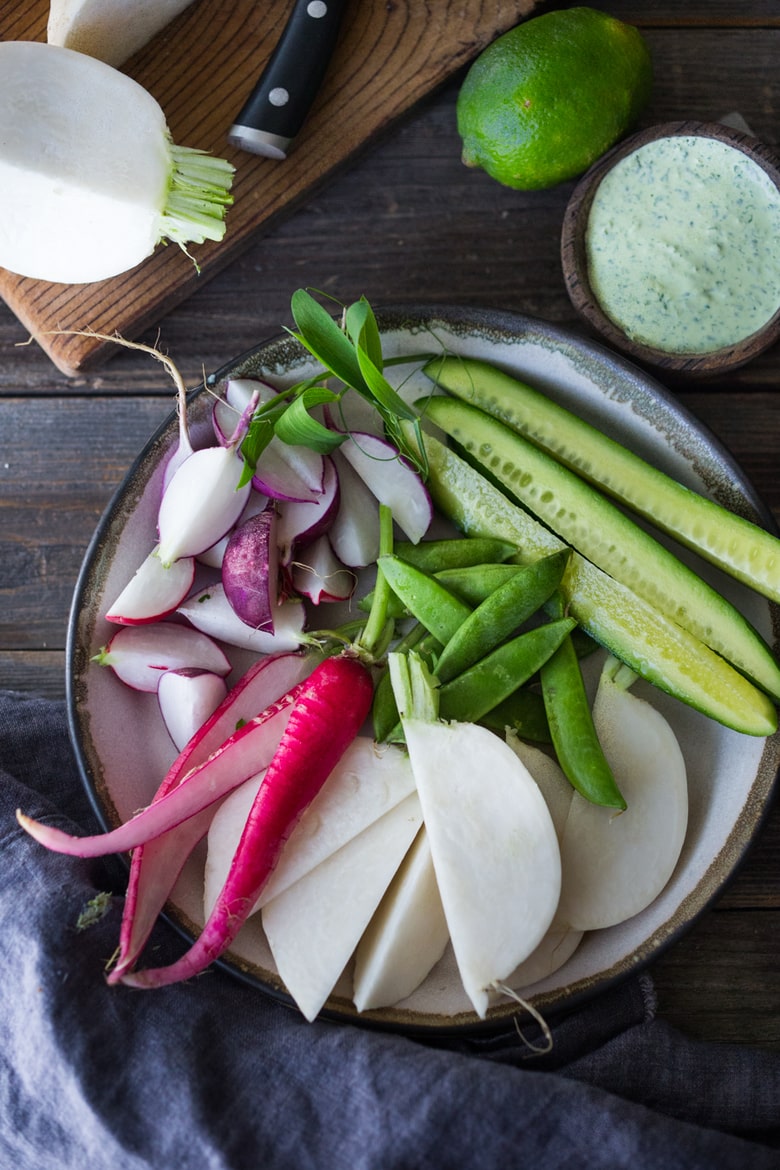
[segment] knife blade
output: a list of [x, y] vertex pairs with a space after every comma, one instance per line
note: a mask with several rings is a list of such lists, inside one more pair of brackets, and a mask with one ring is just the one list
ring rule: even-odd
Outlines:
[[230, 129], [228, 139], [231, 144], [248, 152], [276, 159], [286, 158], [318, 92], [333, 51], [347, 0], [297, 0], [276, 47], [249, 97]]

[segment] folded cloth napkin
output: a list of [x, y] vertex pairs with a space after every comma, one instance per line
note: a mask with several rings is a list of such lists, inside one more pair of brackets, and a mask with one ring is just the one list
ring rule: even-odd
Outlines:
[[[102, 972], [117, 943], [122, 889], [106, 899], [107, 912], [86, 929], [76, 927], [82, 911], [110, 882], [108, 866], [52, 854], [33, 842], [16, 824], [16, 807], [78, 832], [94, 831], [97, 824], [77, 774], [61, 703], [0, 691], [0, 996], [0, 1167], [18, 1170], [376, 1170], [521, 1167], [654, 1170], [761, 1170], [780, 1166], [780, 1058], [768, 1052], [691, 1041], [655, 1017], [653, 986], [647, 975], [629, 980], [589, 1003], [550, 1020], [555, 1045], [548, 1056], [535, 1056], [512, 1028], [502, 1034], [433, 1041], [326, 1021], [308, 1024], [293, 1010], [217, 968], [185, 984], [154, 991], [106, 987]], [[162, 921], [151, 940], [156, 963], [170, 962], [184, 945], [174, 930]]]

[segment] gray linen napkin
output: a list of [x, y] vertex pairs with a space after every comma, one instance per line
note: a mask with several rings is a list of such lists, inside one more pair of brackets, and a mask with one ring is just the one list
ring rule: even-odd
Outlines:
[[[551, 1020], [555, 1045], [549, 1057], [535, 1058], [514, 1032], [435, 1042], [325, 1021], [306, 1024], [296, 1012], [217, 969], [187, 983], [152, 992], [106, 987], [102, 971], [115, 946], [121, 912], [121, 885], [116, 888], [107, 913], [87, 929], [75, 928], [82, 909], [113, 880], [110, 866], [55, 856], [34, 843], [16, 826], [15, 808], [85, 833], [96, 826], [69, 745], [63, 704], [0, 691], [0, 1170], [375, 1170], [536, 1167], [587, 1170], [743, 1170], [780, 1168], [780, 1058], [766, 1052], [693, 1042], [655, 1018], [651, 978], [635, 977], [584, 1006]], [[170, 926], [160, 922], [151, 941], [156, 963], [170, 962], [184, 945]]]

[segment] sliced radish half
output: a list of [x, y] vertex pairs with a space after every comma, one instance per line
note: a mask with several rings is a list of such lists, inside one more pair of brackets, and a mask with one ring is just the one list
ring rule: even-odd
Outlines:
[[340, 486], [338, 511], [329, 529], [329, 538], [336, 556], [346, 565], [352, 567], [364, 567], [375, 562], [379, 554], [380, 538], [379, 510], [376, 498], [340, 452], [336, 451], [332, 455], [338, 474]]
[[280, 563], [286, 567], [293, 560], [293, 551], [296, 546], [313, 540], [327, 530], [337, 513], [339, 500], [339, 479], [335, 464], [329, 456], [324, 459], [323, 493], [313, 500], [302, 501], [280, 500], [277, 506], [277, 539]]
[[228, 601], [222, 583], [217, 583], [192, 596], [179, 607], [177, 612], [188, 620], [196, 629], [220, 641], [249, 650], [264, 654], [296, 649], [304, 641], [305, 609], [300, 601], [286, 601], [277, 606], [274, 615], [274, 633], [253, 628], [239, 618]]
[[155, 549], [144, 560], [134, 575], [105, 614], [106, 620], [119, 624], [133, 625], [156, 621], [173, 612], [184, 599], [192, 587], [195, 570], [194, 558], [187, 557], [180, 558], [168, 566], [164, 566]]
[[273, 507], [268, 507], [264, 511], [245, 520], [233, 530], [226, 547], [222, 567], [222, 581], [227, 599], [238, 617], [249, 626], [274, 633], [274, 616], [278, 607], [278, 576], [277, 517]]
[[343, 565], [335, 555], [327, 535], [323, 534], [303, 550], [292, 566], [292, 582], [296, 593], [305, 597], [316, 605], [323, 602], [347, 600], [353, 592], [356, 582], [355, 573]]
[[424, 536], [430, 525], [433, 517], [432, 503], [427, 488], [415, 470], [387, 440], [372, 434], [354, 433], [339, 447], [339, 452], [360, 477], [378, 501], [391, 509], [394, 519], [410, 540], [416, 543]]
[[220, 675], [228, 675], [231, 665], [224, 652], [211, 637], [196, 629], [172, 623], [160, 623], [121, 627], [94, 659], [98, 664], [111, 667], [122, 681], [135, 690], [156, 693], [161, 675], [168, 670], [186, 668], [204, 669]]
[[157, 691], [161, 714], [166, 727], [176, 748], [181, 751], [225, 699], [228, 689], [224, 677], [209, 671], [187, 668], [166, 671], [160, 678]]

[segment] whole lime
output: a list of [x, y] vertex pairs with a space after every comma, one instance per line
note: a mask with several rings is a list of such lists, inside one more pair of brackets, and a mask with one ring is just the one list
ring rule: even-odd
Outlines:
[[581, 174], [632, 127], [649, 98], [652, 86], [652, 60], [645, 40], [635, 27], [587, 6], [546, 13], [518, 25], [492, 42], [473, 63], [460, 89], [457, 104], [457, 125], [463, 144], [463, 160], [468, 166], [480, 167], [502, 184], [524, 190], [547, 188]]

